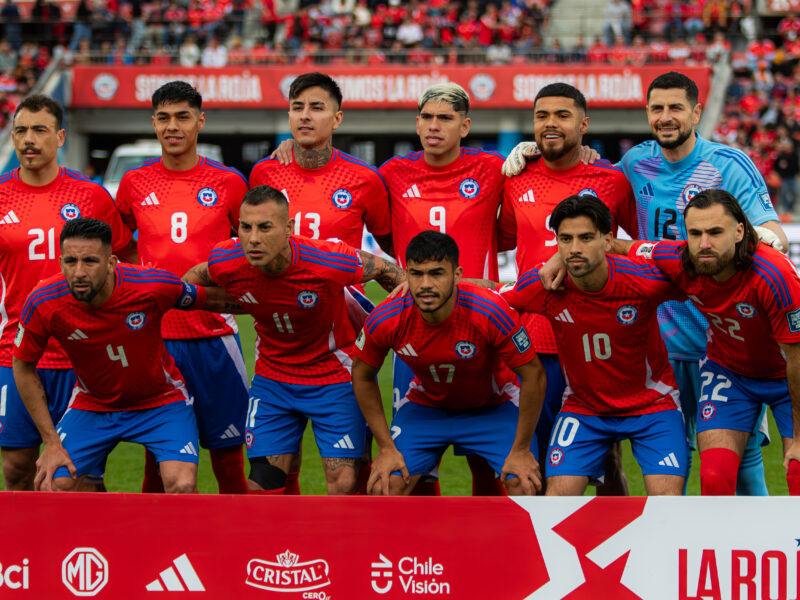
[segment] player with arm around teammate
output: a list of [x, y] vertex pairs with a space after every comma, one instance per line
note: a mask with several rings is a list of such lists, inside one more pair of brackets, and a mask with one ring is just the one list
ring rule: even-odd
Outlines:
[[544, 314], [552, 322], [567, 383], [562, 408], [557, 416], [549, 443], [546, 468], [548, 495], [581, 495], [590, 480], [602, 474], [605, 454], [614, 441], [627, 438], [631, 440], [633, 452], [642, 469], [648, 495], [681, 495], [686, 474], [688, 450], [676, 384], [656, 325], [656, 309], [663, 300], [682, 296], [680, 291], [657, 269], [622, 258], [607, 255], [612, 239], [610, 210], [593, 196], [571, 196], [562, 201], [552, 213], [551, 222], [558, 239], [558, 253], [566, 264], [569, 276], [563, 292], [548, 292], [540, 285], [538, 270], [533, 269], [521, 275], [517, 282], [503, 287], [502, 294], [513, 308]]
[[[539, 469], [532, 450], [534, 431], [544, 392], [544, 373], [519, 318], [496, 293], [460, 280], [462, 270], [458, 263], [458, 246], [449, 235], [425, 230], [410, 241], [405, 252], [409, 293], [380, 304], [368, 318], [357, 341], [357, 356], [353, 368], [353, 389], [380, 449], [373, 462], [368, 491], [374, 494], [408, 495], [421, 476], [437, 465], [445, 448], [452, 444], [457, 452], [483, 456], [501, 477], [511, 494], [533, 494], [541, 488]], [[375, 378], [389, 348], [402, 353], [416, 375], [389, 428], [385, 419], [378, 386]], [[520, 377], [518, 382], [509, 367]]]
[[245, 194], [240, 213], [239, 238], [218, 244], [207, 261], [186, 272], [185, 280], [207, 286], [220, 286], [240, 303], [241, 307], [254, 316], [257, 338], [256, 374], [252, 381], [245, 437], [251, 469], [248, 484], [251, 492], [282, 494], [291, 462], [300, 449], [300, 443], [307, 420], [311, 420], [325, 471], [329, 494], [353, 494], [356, 490], [356, 465], [364, 451], [366, 426], [353, 394], [350, 376], [356, 331], [346, 314], [344, 287], [374, 280], [389, 290], [406, 279], [402, 270], [392, 263], [342, 243], [325, 242], [293, 235], [287, 200], [279, 190], [268, 186], [258, 186]]
[[697, 416], [700, 457], [701, 492], [705, 495], [733, 495], [736, 490], [738, 467], [747, 442], [760, 415], [762, 402], [770, 405], [784, 445], [784, 463], [790, 495], [800, 495], [800, 442], [798, 436], [800, 421], [800, 282], [794, 265], [780, 252], [758, 241], [757, 235], [736, 199], [725, 190], [705, 190], [688, 202], [684, 214], [688, 241], [633, 244], [632, 253], [646, 256], [678, 285], [709, 320], [707, 353], [700, 363], [701, 386]]
[[[14, 113], [11, 136], [20, 167], [0, 176], [0, 311], [3, 315], [0, 331], [0, 441], [4, 490], [33, 490], [41, 438], [22, 401], [15, 385], [12, 369], [13, 339], [25, 299], [41, 280], [58, 273], [58, 238], [63, 227], [70, 220], [81, 216], [97, 218], [110, 223], [113, 233], [113, 250], [124, 260], [135, 260], [136, 248], [129, 231], [124, 227], [110, 195], [105, 189], [78, 173], [58, 165], [58, 149], [65, 143], [66, 133], [62, 126], [63, 110], [60, 104], [48, 96], [37, 94], [21, 100]], [[76, 379], [69, 359], [57, 342], [51, 341], [38, 363], [41, 381], [44, 387], [52, 419], [58, 421], [66, 409]], [[102, 481], [86, 479], [87, 490], [102, 490]]]
[[[142, 443], [156, 454], [167, 492], [188, 493], [196, 491], [197, 429], [189, 393], [164, 345], [160, 327], [163, 314], [170, 308], [221, 310], [231, 301], [214, 302], [204, 289], [182, 282], [175, 274], [119, 262], [111, 252], [111, 227], [95, 219], [79, 218], [66, 223], [60, 237], [62, 274], [44, 280], [29, 296], [22, 313], [14, 350], [14, 376], [21, 396], [44, 441], [44, 450], [37, 462], [36, 487], [66, 491], [78, 489], [85, 475], [97, 472], [119, 440]], [[55, 427], [48, 410], [46, 396], [35, 367], [51, 336], [61, 343], [73, 364], [78, 379], [69, 408]], [[212, 296], [222, 297], [218, 290]]]

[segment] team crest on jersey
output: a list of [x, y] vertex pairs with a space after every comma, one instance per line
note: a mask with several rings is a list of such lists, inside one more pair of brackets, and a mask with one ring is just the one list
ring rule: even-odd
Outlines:
[[252, 448], [252, 447], [254, 443], [254, 433], [250, 430], [246, 430], [245, 437], [245, 443], [247, 448]]
[[312, 291], [304, 290], [299, 293], [297, 297], [297, 301], [300, 306], [305, 309], [309, 309], [314, 307], [318, 303], [319, 299], [318, 294]]
[[702, 187], [696, 184], [687, 184], [683, 189], [681, 194], [681, 198], [682, 206], [678, 206], [681, 210], [699, 193], [703, 191]]
[[466, 179], [462, 180], [459, 186], [459, 191], [462, 196], [468, 199], [475, 198], [478, 194], [480, 189], [479, 185], [477, 181], [471, 178]]
[[791, 332], [796, 332], [800, 331], [800, 309], [787, 313], [787, 317], [789, 326]]
[[576, 195], [581, 196], [592, 196], [598, 199], [598, 195], [593, 189], [589, 188], [584, 188]]
[[716, 409], [713, 403], [708, 402], [702, 405], [700, 410], [701, 420], [707, 421], [713, 418], [716, 413]]
[[768, 192], [765, 191], [759, 194], [759, 198], [763, 208], [766, 210], [773, 210], [773, 206]]
[[78, 206], [72, 203], [67, 203], [62, 206], [60, 212], [62, 218], [66, 221], [70, 221], [77, 218], [81, 217], [81, 212]]
[[146, 316], [144, 312], [137, 311], [129, 314], [126, 318], [126, 324], [129, 329], [134, 330], [138, 330], [142, 328], [145, 324], [146, 320]]
[[341, 188], [336, 190], [332, 195], [331, 199], [333, 204], [337, 208], [342, 209], [346, 209], [351, 206], [353, 201], [353, 197], [351, 193], [346, 189]]
[[476, 346], [472, 343], [468, 341], [460, 341], [456, 343], [455, 348], [456, 354], [461, 358], [465, 359], [469, 359], [475, 356], [477, 350]]
[[628, 325], [633, 324], [637, 320], [638, 316], [638, 312], [637, 308], [631, 305], [623, 305], [617, 312], [617, 318], [620, 323], [624, 325]]
[[519, 331], [512, 335], [512, 340], [514, 344], [519, 352], [521, 354], [528, 350], [531, 345], [530, 339], [524, 327], [525, 326], [520, 326]]
[[557, 447], [553, 447], [549, 454], [549, 463], [553, 466], [557, 466], [562, 463], [564, 458], [564, 454], [563, 450]]
[[738, 313], [742, 316], [746, 318], [751, 318], [755, 316], [756, 312], [755, 307], [747, 303], [743, 302], [736, 303], [736, 309]]
[[23, 339], [25, 330], [21, 323], [18, 325], [18, 329], [14, 340], [15, 345], [18, 347], [21, 345], [22, 339]]
[[209, 187], [204, 187], [198, 192], [197, 197], [198, 202], [202, 205], [208, 207], [214, 206], [218, 200], [218, 195], [215, 190]]

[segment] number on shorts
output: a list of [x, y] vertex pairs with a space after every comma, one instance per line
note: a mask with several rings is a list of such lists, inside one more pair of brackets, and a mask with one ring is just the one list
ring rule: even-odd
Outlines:
[[176, 243], [181, 243], [187, 240], [188, 234], [187, 228], [188, 218], [187, 214], [184, 212], [176, 212], [171, 215], [171, 238]]
[[550, 445], [557, 445], [563, 447], [567, 447], [573, 442], [578, 430], [580, 423], [577, 418], [560, 416], [557, 421], [553, 429], [550, 441]]
[[[455, 366], [451, 364], [442, 364], [437, 366], [433, 365], [430, 365], [430, 370], [433, 380], [437, 383], [452, 383], [455, 371]], [[447, 371], [446, 375], [443, 374], [444, 382], [437, 371], [438, 370]]]
[[3, 385], [0, 389], [0, 417], [6, 416], [7, 396], [7, 391], [8, 385]]
[[107, 345], [107, 351], [109, 358], [113, 361], [120, 361], [123, 368], [124, 367], [128, 367], [128, 362], [124, 350], [123, 346], [117, 346], [116, 354], [111, 344]]
[[[320, 239], [320, 231], [319, 229], [321, 218], [318, 213], [306, 213], [305, 215], [306, 223], [312, 234], [310, 239]], [[303, 214], [299, 212], [296, 213], [294, 218], [295, 226], [295, 235], [302, 235], [301, 230], [301, 222], [303, 218]]]
[[391, 428], [391, 432], [392, 440], [395, 440], [401, 433], [401, 428], [398, 426], [394, 426], [394, 424]]
[[709, 395], [705, 392], [715, 378], [717, 382], [711, 392], [711, 400], [718, 402], [727, 402], [728, 398], [720, 393], [721, 391], [729, 388], [732, 386], [732, 382], [725, 376], [721, 374], [717, 374], [705, 371], [701, 374], [703, 380], [701, 386], [701, 395], [697, 403], [708, 401]]
[[433, 227], [437, 227], [441, 233], [446, 233], [446, 212], [444, 207], [440, 206], [431, 207], [429, 214], [429, 222]]

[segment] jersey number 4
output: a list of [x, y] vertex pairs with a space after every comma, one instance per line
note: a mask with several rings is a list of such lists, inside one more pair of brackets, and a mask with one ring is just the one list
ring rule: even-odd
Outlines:
[[122, 367], [127, 367], [128, 363], [123, 346], [117, 346], [115, 353], [114, 349], [111, 344], [107, 344], [107, 352], [110, 360], [115, 361], [120, 361]]

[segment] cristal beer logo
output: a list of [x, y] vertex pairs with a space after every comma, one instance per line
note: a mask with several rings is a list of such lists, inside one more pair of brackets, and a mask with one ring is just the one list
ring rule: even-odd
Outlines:
[[259, 559], [251, 559], [247, 566], [247, 573], [246, 584], [256, 588], [280, 592], [299, 592], [317, 589], [327, 586], [331, 583], [329, 576], [329, 566], [325, 560], [319, 559], [307, 562], [298, 562], [299, 555], [293, 553], [288, 549], [283, 553], [276, 555], [277, 562], [272, 562]]

